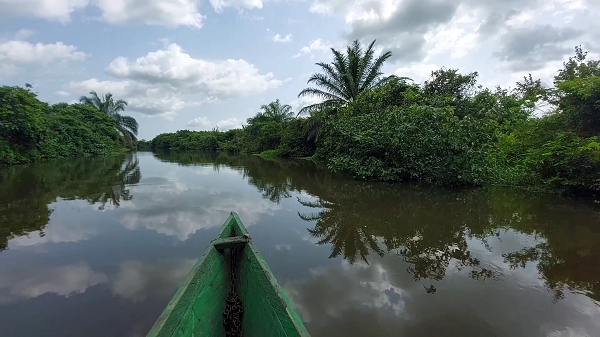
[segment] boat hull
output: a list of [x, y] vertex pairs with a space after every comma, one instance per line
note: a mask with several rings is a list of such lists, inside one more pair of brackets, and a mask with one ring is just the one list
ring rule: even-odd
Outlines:
[[[258, 252], [243, 224], [236, 213], [231, 213], [217, 235], [204, 254], [197, 262], [181, 285], [146, 337], [170, 337], [209, 336], [214, 337], [225, 336], [223, 321], [223, 312], [225, 308], [225, 300], [230, 289], [228, 274], [229, 267], [224, 249], [232, 245], [240, 245], [242, 250], [240, 255], [237, 288], [244, 311], [242, 323], [243, 336], [247, 337], [284, 336], [288, 337], [309, 335], [289, 299], [278, 284], [273, 274]], [[240, 238], [232, 241], [231, 238]]]

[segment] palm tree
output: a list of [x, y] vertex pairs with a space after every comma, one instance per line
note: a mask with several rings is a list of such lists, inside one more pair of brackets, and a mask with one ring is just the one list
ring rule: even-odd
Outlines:
[[282, 123], [294, 118], [294, 114], [291, 106], [286, 104], [282, 105], [279, 99], [266, 105], [262, 105], [261, 108], [262, 112], [261, 113], [265, 118], [278, 123]]
[[118, 112], [123, 112], [128, 103], [122, 99], [114, 101], [112, 93], [106, 93], [101, 99], [95, 91], [90, 91], [90, 97], [84, 96], [80, 96], [80, 103], [91, 106], [113, 118], [116, 128], [123, 137], [126, 145], [132, 145], [132, 142], [137, 140], [138, 124], [134, 117], [122, 115]]
[[347, 47], [346, 55], [332, 47], [331, 50], [334, 55], [334, 61], [330, 63], [326, 63], [320, 62], [315, 64], [321, 68], [322, 72], [313, 74], [308, 80], [308, 84], [314, 83], [318, 88], [314, 88], [310, 87], [303, 90], [299, 93], [298, 97], [309, 96], [316, 96], [322, 98], [324, 101], [320, 103], [310, 105], [302, 108], [299, 113], [311, 112], [340, 105], [344, 105], [356, 99], [361, 92], [379, 87], [387, 83], [396, 76], [393, 75], [382, 77], [383, 73], [381, 69], [385, 61], [392, 56], [391, 52], [386, 52], [375, 58], [373, 47], [376, 41], [372, 41], [366, 50], [363, 50], [360, 41], [356, 40], [351, 45]]

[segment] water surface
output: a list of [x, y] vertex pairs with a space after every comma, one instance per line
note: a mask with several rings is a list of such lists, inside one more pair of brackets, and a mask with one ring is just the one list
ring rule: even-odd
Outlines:
[[160, 154], [144, 153], [114, 157], [55, 161], [0, 170], [0, 336], [144, 336], [231, 210], [238, 212], [267, 263], [292, 301], [312, 336], [600, 336], [600, 211], [591, 205], [547, 195], [535, 195], [499, 190], [453, 190], [424, 186], [360, 182], [333, 174], [307, 162], [273, 162], [254, 157], [236, 157], [177, 152]]

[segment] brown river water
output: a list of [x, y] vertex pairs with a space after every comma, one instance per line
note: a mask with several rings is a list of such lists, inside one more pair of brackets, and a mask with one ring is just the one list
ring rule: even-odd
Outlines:
[[156, 154], [144, 152], [115, 157], [61, 160], [0, 170], [0, 337], [45, 336], [144, 336], [231, 211], [238, 213], [281, 286], [288, 295], [312, 336], [505, 336], [584, 337], [600, 336], [600, 205], [555, 196], [497, 189], [449, 189], [424, 185], [363, 182], [333, 174], [309, 162], [275, 162], [254, 157], [223, 156], [178, 152]]

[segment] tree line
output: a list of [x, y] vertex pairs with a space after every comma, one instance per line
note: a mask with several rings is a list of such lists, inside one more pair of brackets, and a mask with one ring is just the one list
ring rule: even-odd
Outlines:
[[138, 123], [133, 117], [122, 115], [128, 102], [121, 100], [115, 100], [110, 93], [100, 96], [94, 91], [90, 92], [90, 96], [82, 96], [77, 104], [60, 103], [51, 105], [39, 100], [28, 83], [24, 88], [15, 86], [0, 86], [0, 166], [24, 163], [41, 159], [82, 156], [103, 155], [136, 148], [138, 127]]
[[380, 69], [392, 53], [386, 52], [375, 58], [374, 41], [365, 48], [356, 40], [345, 52], [331, 48], [334, 61], [316, 63], [320, 71], [311, 76], [307, 83], [315, 85], [300, 92], [299, 96], [318, 96], [323, 102], [302, 108], [296, 115], [288, 105], [277, 100], [265, 106], [240, 129], [223, 132], [218, 130], [194, 132], [185, 130], [157, 135], [149, 145], [154, 150], [173, 149], [252, 153], [259, 153], [264, 156], [309, 157], [325, 163], [331, 170], [347, 172], [360, 179], [390, 181], [415, 180], [447, 185], [494, 185], [515, 186], [580, 195], [598, 195], [600, 185], [600, 61], [587, 60], [587, 53], [579, 47], [557, 72], [552, 87], [545, 87], [540, 80], [527, 76], [512, 89], [482, 87], [477, 83], [478, 73], [461, 74], [457, 69], [440, 69], [432, 72], [428, 80], [421, 85], [405, 77], [385, 76]]

